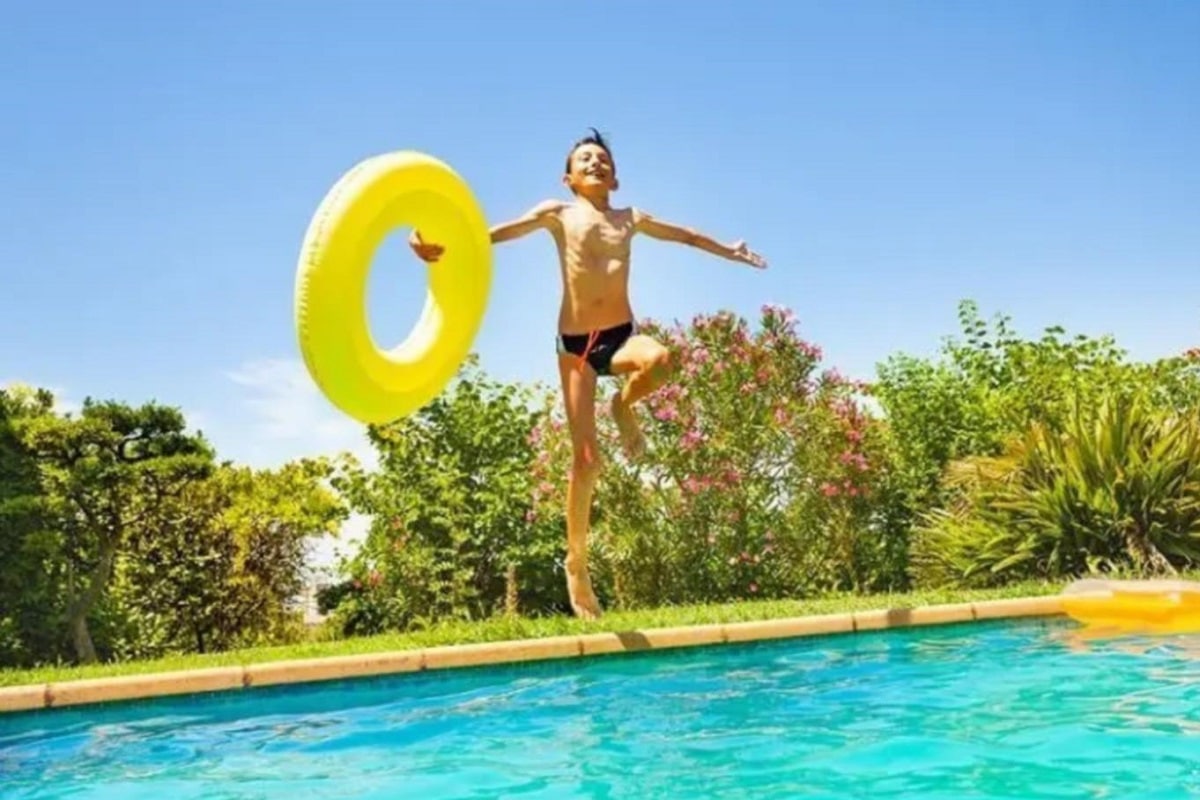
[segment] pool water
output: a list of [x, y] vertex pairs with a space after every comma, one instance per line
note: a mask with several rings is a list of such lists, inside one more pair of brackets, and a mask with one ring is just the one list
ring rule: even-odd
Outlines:
[[294, 798], [845, 798], [1176, 798], [1200, 791], [1200, 637], [1079, 643], [1068, 622], [1022, 621], [914, 629], [372, 679], [0, 716], [0, 798]]

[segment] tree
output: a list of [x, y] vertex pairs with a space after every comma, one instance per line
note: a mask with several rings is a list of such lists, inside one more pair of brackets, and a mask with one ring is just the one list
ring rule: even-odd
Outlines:
[[289, 603], [302, 588], [308, 544], [313, 538], [333, 533], [346, 513], [338, 498], [324, 483], [331, 475], [331, 467], [323, 460], [303, 460], [269, 471], [223, 464], [206, 480], [191, 481], [174, 496], [165, 498], [130, 531], [121, 561], [125, 607], [142, 626], [137, 639], [147, 643], [155, 632], [159, 649], [210, 652], [277, 638], [293, 615]]
[[59, 655], [56, 618], [61, 611], [57, 541], [49, 531], [37, 460], [22, 438], [20, 431], [30, 419], [53, 414], [53, 397], [50, 392], [25, 387], [0, 390], [0, 665], [30, 666], [41, 658]]
[[444, 393], [414, 415], [385, 426], [371, 427], [369, 435], [380, 456], [380, 468], [369, 475], [350, 463], [337, 484], [356, 510], [373, 518], [362, 549], [347, 566], [351, 582], [326, 596], [336, 601], [345, 631], [353, 633], [404, 627], [446, 617], [475, 618], [488, 616], [516, 602], [533, 611], [559, 608], [565, 598], [565, 579], [557, 566], [566, 542], [561, 519], [533, 519], [533, 448], [530, 434], [542, 413], [533, 394], [486, 378], [471, 359]]
[[112, 576], [118, 553], [128, 534], [160, 504], [177, 495], [192, 481], [209, 476], [213, 467], [213, 453], [201, 435], [188, 433], [180, 411], [150, 403], [135, 408], [115, 401], [98, 402], [88, 398], [78, 416], [49, 414], [18, 417], [13, 427], [21, 442], [37, 461], [39, 482], [49, 527], [60, 537], [61, 553], [65, 563], [66, 623], [77, 660], [84, 663], [95, 661], [98, 655], [89, 629], [89, 616], [102, 598]]

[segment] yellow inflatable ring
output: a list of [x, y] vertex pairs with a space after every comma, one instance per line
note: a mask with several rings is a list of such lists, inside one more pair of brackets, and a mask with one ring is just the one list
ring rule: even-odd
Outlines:
[[1061, 597], [1064, 611], [1075, 620], [1089, 627], [1128, 632], [1168, 634], [1200, 631], [1200, 583], [1174, 580], [1123, 581], [1087, 579], [1075, 582], [1064, 590]]
[[[385, 423], [412, 413], [438, 395], [454, 376], [468, 354], [483, 319], [491, 284], [492, 256], [490, 236], [484, 214], [466, 183], [445, 163], [419, 152], [400, 151], [369, 158], [352, 167], [329, 191], [315, 213], [304, 238], [295, 284], [295, 321], [301, 354], [311, 377], [329, 401], [352, 418], [365, 423]], [[380, 348], [370, 334], [366, 309], [366, 286], [374, 254], [387, 235], [403, 225], [417, 228], [426, 240], [446, 246], [438, 262], [426, 265], [428, 290], [424, 311], [405, 340], [389, 352]]]

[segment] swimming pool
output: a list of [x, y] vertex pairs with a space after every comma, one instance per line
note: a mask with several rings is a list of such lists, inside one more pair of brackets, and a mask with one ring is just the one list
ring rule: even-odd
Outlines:
[[898, 630], [263, 689], [0, 717], [0, 798], [298, 798], [774, 798], [1179, 797], [1200, 789], [1200, 655], [1200, 636], [1072, 645], [1069, 622], [1026, 620]]

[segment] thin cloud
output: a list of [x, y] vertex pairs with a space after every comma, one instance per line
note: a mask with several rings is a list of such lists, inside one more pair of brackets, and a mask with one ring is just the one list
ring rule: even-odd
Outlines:
[[361, 424], [345, 416], [324, 398], [310, 378], [302, 362], [294, 359], [260, 359], [247, 362], [226, 375], [243, 390], [239, 402], [247, 413], [242, 450], [253, 456], [253, 461], [278, 464], [296, 457], [334, 455], [348, 451], [368, 467], [374, 464], [375, 456]]

